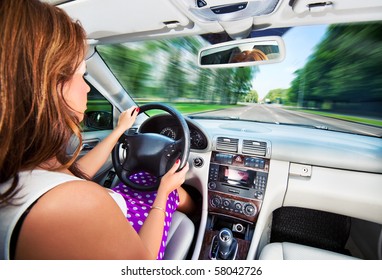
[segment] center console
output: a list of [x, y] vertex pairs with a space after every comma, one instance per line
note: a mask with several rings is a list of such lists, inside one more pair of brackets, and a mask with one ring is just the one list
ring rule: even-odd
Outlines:
[[222, 250], [224, 242], [220, 238], [224, 232], [231, 232], [235, 245], [237, 242], [237, 252], [233, 255], [235, 259], [245, 259], [248, 251], [251, 239], [266, 190], [268, 177], [269, 165], [269, 159], [260, 157], [243, 155], [224, 152], [212, 152], [209, 169], [208, 186], [208, 220], [202, 248], [199, 259], [217, 259], [224, 254]]

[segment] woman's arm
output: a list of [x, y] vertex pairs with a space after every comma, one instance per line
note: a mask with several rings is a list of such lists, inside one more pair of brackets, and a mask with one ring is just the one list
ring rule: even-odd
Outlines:
[[[32, 208], [24, 221], [20, 232], [16, 250], [16, 259], [133, 259], [156, 259], [162, 238], [165, 214], [159, 209], [152, 209], [138, 234], [130, 224], [121, 210], [105, 189], [90, 181], [71, 181], [54, 188], [42, 196]], [[182, 171], [175, 173], [180, 163], [178, 162], [163, 176], [156, 198], [153, 205], [165, 209], [168, 194], [183, 183], [185, 179], [185, 175], [188, 170], [188, 164]]]
[[[180, 160], [177, 160], [173, 167], [163, 176], [157, 194], [157, 196], [153, 204], [153, 207], [150, 212], [139, 232], [140, 237], [150, 250], [153, 258], [157, 256], [162, 238], [164, 224], [166, 204], [169, 193], [178, 188], [183, 184], [185, 179], [185, 175], [189, 169], [188, 162], [186, 165], [180, 172], [176, 172], [180, 164]], [[162, 209], [160, 209], [154, 207], [158, 207]], [[152, 229], [155, 228], [155, 231]]]
[[[16, 259], [40, 259], [44, 260], [53, 259], [57, 260], [72, 259], [99, 259], [103, 260], [112, 259], [156, 259], [151, 253], [151, 249], [146, 245], [126, 219], [124, 214], [106, 190], [93, 182], [85, 181], [71, 181], [56, 187], [44, 195], [38, 200], [24, 220], [17, 243], [16, 252]], [[152, 228], [153, 233], [161, 234], [161, 228]]]
[[77, 162], [78, 167], [86, 174], [91, 178], [92, 178], [107, 160], [113, 148], [122, 134], [132, 126], [136, 118], [140, 108], [132, 107], [127, 110], [121, 113], [119, 119], [118, 123], [115, 129], [102, 141], [98, 144], [94, 148], [81, 158]]
[[193, 200], [186, 190], [185, 190], [181, 187], [180, 186], [177, 190], [179, 195], [179, 204], [177, 208], [177, 210], [186, 214], [189, 214], [195, 212], [196, 208], [195, 202]]

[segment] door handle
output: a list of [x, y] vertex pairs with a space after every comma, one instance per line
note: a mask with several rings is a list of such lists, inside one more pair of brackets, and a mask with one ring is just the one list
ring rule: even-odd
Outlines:
[[90, 150], [94, 148], [99, 142], [100, 141], [90, 141], [92, 142], [87, 142], [82, 144], [82, 150]]

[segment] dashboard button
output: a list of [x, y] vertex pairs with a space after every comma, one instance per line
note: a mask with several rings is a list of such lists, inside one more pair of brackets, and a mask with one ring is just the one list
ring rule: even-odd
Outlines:
[[219, 207], [221, 204], [221, 198], [219, 196], [215, 196], [211, 198], [211, 202], [210, 200], [212, 206], [215, 207]]
[[240, 210], [242, 209], [242, 207], [241, 203], [237, 202], [236, 204], [235, 202], [235, 209]]
[[199, 158], [195, 158], [193, 161], [195, 167], [202, 167], [204, 163], [203, 159], [198, 157]]
[[230, 201], [226, 199], [224, 199], [223, 202], [223, 206], [225, 207], [229, 207], [230, 205]]
[[249, 203], [244, 206], [244, 214], [248, 216], [255, 216], [255, 215], [257, 211], [256, 206], [250, 203]]
[[216, 183], [214, 182], [209, 182], [208, 184], [208, 188], [212, 190], [216, 189], [217, 187]]

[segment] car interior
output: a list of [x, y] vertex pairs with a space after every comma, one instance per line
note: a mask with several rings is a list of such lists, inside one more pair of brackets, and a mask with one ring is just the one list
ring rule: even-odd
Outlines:
[[[124, 86], [109, 66], [102, 50], [108, 46], [118, 44], [127, 46], [150, 40], [157, 41], [198, 35], [208, 41], [209, 45], [198, 49], [198, 59], [195, 68], [258, 67], [261, 71], [270, 64], [275, 65], [288, 57], [282, 34], [292, 27], [349, 23], [382, 22], [382, 2], [378, 0], [334, 0], [330, 1], [304, 0], [145, 0], [135, 1], [113, 0], [76, 0], [68, 1], [44, 0], [63, 9], [75, 20], [79, 20], [86, 31], [89, 48], [86, 60], [87, 70], [86, 79], [90, 86], [89, 101], [103, 99], [108, 103], [109, 111], [88, 112], [84, 130], [81, 155], [85, 154], [110, 133], [121, 112], [133, 106], [139, 106], [141, 110], [134, 125], [118, 143], [109, 159], [92, 180], [107, 188], [112, 188], [120, 182], [130, 183], [124, 169], [131, 154], [140, 159], [138, 163], [143, 170], [147, 169], [163, 175], [168, 165], [158, 164], [167, 156], [166, 164], [179, 156], [183, 167], [188, 162], [190, 167], [183, 188], [190, 194], [197, 206], [195, 211], [187, 215], [177, 211], [172, 223], [164, 259], [212, 260], [337, 259], [347, 260], [352, 259], [381, 260], [382, 253], [382, 127], [372, 126], [373, 134], [348, 133], [299, 125], [250, 121], [233, 117], [220, 118], [184, 114], [160, 101], [150, 100], [146, 103]], [[231, 63], [226, 52], [233, 46], [242, 52], [249, 43], [270, 56], [263, 60]], [[80, 143], [74, 138], [67, 152], [70, 153]], [[150, 59], [153, 66], [161, 57], [155, 56]], [[149, 110], [156, 110], [159, 114], [148, 114]], [[275, 73], [275, 80], [281, 74]]]

